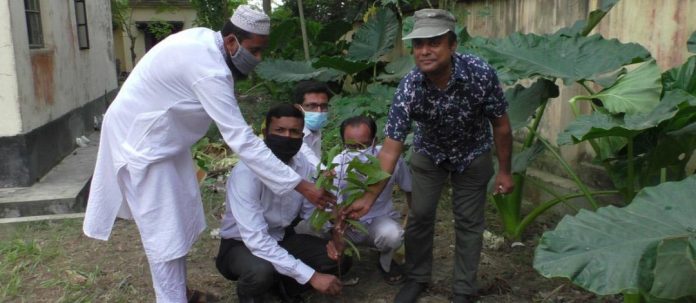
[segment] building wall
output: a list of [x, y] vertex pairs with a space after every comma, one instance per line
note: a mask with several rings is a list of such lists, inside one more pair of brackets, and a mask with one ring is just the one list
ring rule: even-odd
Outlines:
[[[19, 91], [19, 96], [16, 100], [19, 104], [21, 116], [21, 133], [27, 133], [76, 109], [116, 89], [117, 85], [113, 52], [110, 9], [109, 0], [86, 1], [90, 49], [81, 50], [78, 46], [75, 13], [75, 5], [73, 0], [40, 0], [41, 7], [44, 47], [39, 49], [29, 49], [23, 1], [10, 1], [12, 25]], [[12, 135], [10, 132], [3, 135]]]
[[0, 100], [0, 136], [14, 135], [21, 132], [21, 119], [18, 100], [18, 87], [15, 60], [15, 50], [13, 46], [13, 39], [12, 24], [10, 16], [10, 3], [3, 0], [0, 4]]
[[[696, 30], [696, 0], [675, 0], [663, 1], [641, 0], [624, 0], [619, 2], [601, 22], [595, 30], [607, 38], [615, 38], [625, 43], [632, 42], [639, 43], [648, 49], [663, 70], [682, 64], [688, 56], [686, 45], [689, 35]], [[572, 25], [576, 20], [584, 19], [601, 4], [601, 0], [579, 0], [575, 1], [561, 0], [477, 0], [459, 4], [454, 12], [473, 36], [502, 37], [516, 31], [541, 34], [552, 33], [561, 28]], [[580, 94], [586, 94], [584, 90], [576, 85], [562, 88], [560, 97], [551, 101], [547, 107], [544, 118], [540, 126], [541, 133], [554, 143], [557, 136], [574, 118], [567, 103], [570, 98]], [[591, 150], [588, 145], [562, 147], [562, 152], [567, 159], [578, 161], [587, 158]]]
[[[134, 27], [136, 22], [157, 21], [179, 21], [184, 23], [183, 29], [195, 27], [193, 24], [196, 18], [196, 12], [193, 8], [187, 7], [174, 7], [170, 9], [160, 9], [153, 7], [137, 7], [133, 9], [132, 22]], [[125, 32], [121, 30], [115, 30], [114, 32], [116, 51], [115, 49], [116, 57], [120, 63], [120, 71], [131, 71], [134, 65], [131, 61], [130, 48], [131, 44], [129, 39]], [[143, 32], [136, 29], [133, 31], [137, 33], [135, 43], [136, 63], [145, 53], [145, 45]]]
[[43, 47], [34, 50], [29, 47], [24, 0], [0, 1], [0, 89], [0, 187], [30, 186], [76, 148], [76, 138], [94, 131], [94, 118], [102, 115], [117, 89], [117, 81], [113, 51], [113, 41], [109, 0], [85, 0], [90, 49], [81, 50], [78, 43], [74, 0], [40, 0], [41, 21], [43, 36]]

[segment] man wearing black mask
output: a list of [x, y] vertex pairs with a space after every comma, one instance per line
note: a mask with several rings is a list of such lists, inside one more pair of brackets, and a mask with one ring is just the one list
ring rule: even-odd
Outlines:
[[[290, 227], [292, 221], [299, 215], [307, 219], [314, 208], [303, 196], [296, 192], [279, 195], [270, 190], [244, 163], [240, 162], [231, 172], [227, 182], [227, 192], [226, 211], [222, 221], [220, 234], [222, 238], [216, 262], [216, 266], [222, 275], [228, 279], [237, 281], [237, 292], [240, 302], [263, 302], [263, 295], [272, 290], [279, 290], [282, 301], [289, 301], [311, 287], [322, 293], [333, 295], [340, 294], [342, 286], [340, 281], [334, 274], [338, 274], [337, 253], [329, 241], [314, 236], [294, 233]], [[304, 116], [300, 110], [289, 104], [283, 104], [270, 109], [266, 116], [265, 127], [263, 131], [264, 141], [272, 152], [305, 180], [315, 175], [315, 169], [299, 151], [303, 141]], [[350, 267], [349, 258], [344, 258], [340, 268], [345, 271]]]
[[325, 191], [317, 188], [278, 159], [254, 133], [242, 117], [234, 92], [234, 83], [249, 74], [260, 61], [270, 33], [270, 18], [262, 12], [245, 4], [237, 8], [220, 32], [205, 28], [193, 28], [171, 35], [152, 48], [138, 62], [107, 111], [102, 125], [99, 150], [84, 221], [83, 230], [88, 237], [103, 240], [109, 239], [116, 218], [134, 219], [150, 268], [157, 303], [182, 302], [194, 299], [186, 293], [186, 255], [206, 226], [205, 218], [191, 154], [191, 146], [205, 134], [212, 121], [216, 124], [225, 142], [251, 171], [275, 193], [281, 195], [296, 191], [321, 208], [334, 201], [336, 197]]

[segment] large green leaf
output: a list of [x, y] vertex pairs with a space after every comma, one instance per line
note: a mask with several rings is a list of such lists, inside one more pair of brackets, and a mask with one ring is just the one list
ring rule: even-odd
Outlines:
[[665, 72], [662, 76], [663, 85], [665, 90], [681, 89], [693, 95], [696, 95], [696, 56], [691, 56], [683, 65], [676, 67]]
[[508, 113], [512, 129], [516, 130], [527, 125], [531, 117], [539, 106], [550, 98], [554, 98], [559, 96], [559, 88], [552, 81], [542, 78], [527, 88], [519, 84], [505, 91], [505, 97], [509, 104]]
[[316, 79], [320, 81], [331, 81], [343, 76], [343, 72], [328, 68], [322, 68], [316, 69], [312, 67], [310, 62], [305, 62], [285, 60], [271, 60], [263, 60], [256, 68], [256, 72], [261, 78], [278, 82], [292, 82], [311, 79]]
[[624, 44], [615, 39], [608, 40], [598, 35], [594, 35], [587, 37], [571, 37], [556, 35], [543, 35], [514, 33], [507, 37], [478, 45], [475, 52], [481, 55], [492, 65], [497, 69], [513, 75], [518, 79], [540, 76], [551, 78], [561, 78], [567, 85], [579, 80], [587, 79], [616, 70], [627, 64], [642, 62], [650, 58], [649, 52], [639, 44], [634, 43]]
[[295, 18], [289, 18], [276, 25], [273, 26], [273, 30], [271, 30], [269, 36], [267, 50], [274, 50], [285, 47], [289, 44], [291, 40], [298, 39], [297, 34], [299, 31], [298, 24], [298, 20]]
[[696, 258], [696, 204], [693, 199], [696, 194], [696, 175], [679, 182], [670, 182], [642, 190], [629, 206], [622, 208], [611, 206], [600, 208], [596, 213], [582, 209], [576, 216], [565, 216], [554, 230], [544, 233], [535, 251], [534, 268], [545, 277], [568, 277], [573, 283], [600, 295], [643, 292], [664, 299], [675, 299], [696, 295]]
[[595, 111], [590, 115], [581, 116], [569, 124], [567, 128], [558, 136], [557, 143], [560, 145], [572, 144], [591, 139], [615, 136], [628, 138], [633, 137], [643, 131], [657, 126], [664, 121], [674, 118], [679, 111], [679, 105], [689, 101], [690, 96], [682, 91], [668, 91], [663, 98], [653, 110], [649, 113], [628, 114], [622, 117], [613, 115], [599, 111]]
[[391, 50], [394, 45], [394, 41], [398, 28], [398, 22], [391, 10], [385, 9], [380, 9], [367, 23], [360, 27], [354, 36], [348, 51], [347, 57], [352, 60], [377, 62], [380, 58]]
[[619, 0], [606, 0], [601, 2], [601, 7], [598, 9], [591, 12], [587, 20], [580, 20], [576, 22], [573, 26], [564, 28], [560, 30], [556, 33], [557, 35], [574, 36], [586, 36], [603, 18], [608, 12]]
[[380, 74], [377, 78], [378, 80], [388, 82], [398, 82], [409, 72], [413, 69], [415, 65], [413, 59], [412, 55], [405, 55], [393, 60], [385, 66], [385, 73]]
[[337, 56], [333, 57], [321, 56], [312, 66], [315, 68], [319, 68], [323, 67], [332, 68], [343, 72], [347, 74], [354, 74], [366, 69], [374, 65], [364, 61], [360, 62], [353, 61]]
[[[517, 173], [524, 174], [526, 170], [529, 166], [538, 156], [542, 154], [546, 147], [540, 141], [536, 141], [532, 146], [526, 149], [521, 152], [513, 154], [512, 163], [511, 167], [513, 173]], [[495, 178], [490, 179], [494, 180]]]
[[655, 61], [652, 60], [629, 72], [622, 77], [612, 86], [603, 90], [591, 97], [599, 100], [600, 99], [607, 110], [612, 113], [626, 113], [628, 114], [650, 112], [659, 102], [660, 94], [662, 90], [661, 77], [660, 71]]
[[687, 42], [687, 47], [688, 51], [692, 53], [696, 53], [696, 31], [694, 32], [693, 32]]

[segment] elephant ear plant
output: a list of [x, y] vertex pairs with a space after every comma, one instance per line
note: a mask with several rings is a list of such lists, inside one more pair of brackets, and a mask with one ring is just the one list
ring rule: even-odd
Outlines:
[[[502, 221], [505, 235], [510, 239], [519, 240], [526, 226], [550, 207], [576, 197], [585, 197], [595, 209], [599, 207], [593, 196], [601, 194], [613, 194], [617, 191], [590, 192], [557, 150], [546, 139], [539, 136], [538, 129], [549, 100], [559, 95], [559, 89], [556, 83], [560, 80], [566, 85], [578, 84], [586, 88], [591, 83], [610, 85], [616, 81], [617, 73], [625, 65], [643, 62], [650, 58], [649, 52], [643, 47], [634, 43], [624, 44], [615, 39], [606, 39], [598, 34], [586, 36], [618, 1], [603, 1], [600, 9], [592, 12], [587, 20], [578, 21], [572, 26], [562, 29], [555, 33], [543, 35], [515, 33], [500, 39], [488, 39], [469, 36], [464, 30], [461, 35], [459, 50], [474, 53], [486, 59], [498, 72], [500, 80], [507, 84], [513, 84], [522, 80], [533, 83], [527, 87], [518, 84], [506, 91], [506, 97], [510, 103], [509, 114], [513, 130], [526, 135], [522, 146], [513, 157], [513, 179], [515, 183], [515, 189], [511, 194], [488, 197], [495, 203]], [[541, 204], [523, 218], [520, 213], [527, 168], [538, 155], [545, 150], [549, 151], [578, 186], [580, 193], [561, 195], [542, 184], [536, 183], [542, 190], [552, 195], [554, 199]]]
[[[359, 221], [347, 219], [341, 211], [349, 206], [366, 192], [369, 186], [391, 177], [389, 173], [382, 171], [378, 159], [370, 155], [366, 155], [368, 160], [364, 163], [357, 157], [353, 158], [347, 165], [345, 169], [345, 177], [342, 173], [337, 176], [333, 171], [339, 165], [330, 161], [341, 152], [341, 146], [336, 146], [329, 151], [323, 170], [319, 164], [316, 171], [319, 171], [316, 187], [322, 188], [335, 194], [340, 202], [328, 209], [315, 209], [308, 220], [313, 229], [320, 231], [329, 223], [331, 223], [331, 239], [340, 256], [344, 249], [346, 255], [360, 257], [357, 247], [349, 240], [344, 237], [345, 231], [351, 227], [367, 235], [367, 230]], [[335, 185], [342, 183], [348, 184], [343, 188], [339, 188]], [[345, 178], [338, 180], [334, 178]], [[339, 263], [339, 267], [341, 263], [339, 258]]]
[[624, 302], [682, 302], [696, 302], [696, 216], [696, 176], [693, 175], [679, 182], [666, 182], [654, 187], [648, 187], [639, 192], [631, 204], [622, 208], [611, 206], [603, 207], [594, 212], [582, 210], [576, 215], [564, 217], [554, 230], [545, 232], [535, 252], [534, 268], [545, 277], [561, 277], [570, 279], [574, 284], [600, 295], [624, 294]]

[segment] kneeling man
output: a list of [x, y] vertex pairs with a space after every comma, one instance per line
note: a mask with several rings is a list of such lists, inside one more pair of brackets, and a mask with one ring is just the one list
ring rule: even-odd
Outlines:
[[[341, 292], [342, 284], [334, 274], [338, 273], [337, 255], [326, 240], [314, 236], [294, 233], [290, 225], [297, 216], [308, 217], [314, 207], [300, 193], [292, 192], [281, 196], [274, 193], [241, 161], [232, 171], [227, 183], [226, 212], [222, 220], [221, 233], [222, 241], [216, 261], [216, 265], [221, 274], [228, 279], [237, 281], [237, 292], [240, 302], [262, 302], [264, 294], [271, 290], [278, 291], [284, 301], [291, 299], [311, 287], [322, 293], [336, 295]], [[304, 116], [300, 110], [289, 104], [272, 107], [266, 115], [264, 134], [264, 141], [271, 151], [304, 179], [310, 179], [315, 173], [314, 168], [299, 151], [303, 141]], [[341, 271], [348, 270], [351, 261], [347, 258], [343, 258], [345, 264], [341, 264]]]

